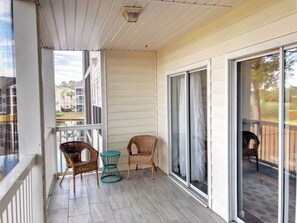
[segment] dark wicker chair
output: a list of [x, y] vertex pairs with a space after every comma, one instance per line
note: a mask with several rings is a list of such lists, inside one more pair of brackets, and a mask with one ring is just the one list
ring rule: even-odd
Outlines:
[[[72, 171], [73, 179], [73, 189], [75, 194], [75, 177], [77, 174], [81, 174], [81, 179], [82, 177], [82, 173], [85, 173], [91, 171], [96, 171], [97, 181], [97, 185], [99, 185], [98, 163], [97, 162], [98, 158], [98, 154], [99, 152], [93, 148], [93, 147], [86, 143], [81, 141], [73, 141], [69, 142], [63, 143], [60, 145], [60, 149], [64, 156], [66, 160], [66, 165], [67, 167], [60, 182], [60, 186], [63, 181], [65, 175], [69, 168], [72, 168], [73, 172]], [[81, 154], [84, 149], [88, 149], [90, 156], [90, 160], [86, 161], [82, 161], [81, 158]]]
[[[242, 134], [242, 144], [243, 150], [242, 152], [243, 156], [247, 156], [249, 159], [250, 162], [250, 156], [254, 156], [256, 159], [257, 171], [259, 170], [258, 157], [258, 148], [260, 144], [260, 142], [257, 136], [253, 133], [249, 131], [243, 131]], [[252, 144], [253, 146], [254, 147], [250, 147], [250, 143], [252, 139], [253, 143]]]
[[[130, 165], [132, 164], [136, 164], [136, 171], [138, 168], [138, 164], [143, 165], [151, 165], [152, 177], [153, 180], [154, 178], [154, 168], [157, 172], [156, 164], [155, 166], [154, 159], [154, 153], [156, 146], [157, 142], [157, 138], [155, 136], [145, 135], [140, 135], [132, 138], [131, 139], [127, 147], [128, 153], [128, 167], [129, 165], [128, 172], [128, 178], [130, 178]], [[136, 154], [132, 154], [132, 146], [134, 143], [137, 149], [137, 153]]]

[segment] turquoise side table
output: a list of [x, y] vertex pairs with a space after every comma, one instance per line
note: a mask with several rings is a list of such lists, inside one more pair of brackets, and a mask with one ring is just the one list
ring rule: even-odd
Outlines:
[[122, 177], [117, 167], [118, 162], [121, 154], [119, 151], [109, 150], [111, 151], [105, 151], [100, 153], [101, 158], [104, 166], [103, 171], [101, 175], [101, 179], [102, 183], [114, 183], [119, 181], [123, 178]]

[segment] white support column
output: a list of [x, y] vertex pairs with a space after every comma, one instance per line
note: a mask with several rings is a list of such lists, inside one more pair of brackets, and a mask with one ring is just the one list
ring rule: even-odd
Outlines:
[[45, 151], [44, 156], [46, 157], [45, 162], [46, 186], [46, 194], [48, 195], [52, 182], [54, 176], [57, 176], [57, 155], [56, 134], [55, 129], [56, 125], [55, 106], [55, 88], [54, 65], [54, 55], [52, 49], [42, 49], [41, 54], [42, 52], [42, 80], [43, 94], [44, 102], [43, 100], [44, 114], [44, 129], [45, 133], [44, 137], [45, 143]]
[[45, 222], [45, 202], [44, 157], [44, 129], [42, 91], [42, 81], [40, 65], [40, 53], [38, 32], [37, 9], [35, 2], [14, 1], [14, 20], [15, 42], [16, 73], [17, 79], [18, 120], [19, 138], [19, 148], [20, 158], [27, 154], [37, 154], [37, 162], [32, 171], [32, 187], [33, 223], [41, 223]]

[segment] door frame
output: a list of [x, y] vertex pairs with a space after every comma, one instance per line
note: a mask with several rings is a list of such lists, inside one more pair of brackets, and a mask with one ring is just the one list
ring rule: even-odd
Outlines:
[[[258, 44], [230, 53], [225, 56], [225, 72], [226, 88], [225, 92], [227, 105], [226, 108], [226, 122], [228, 128], [226, 132], [226, 137], [228, 140], [229, 156], [229, 168], [228, 172], [229, 178], [228, 184], [229, 194], [229, 199], [228, 203], [229, 207], [229, 213], [228, 220], [241, 223], [245, 222], [237, 216], [237, 77], [237, 62], [250, 59], [254, 57], [261, 57], [261, 56], [273, 53], [278, 52], [280, 56], [279, 61], [281, 61], [279, 67], [280, 72], [279, 77], [279, 82], [281, 86], [279, 89], [279, 130], [279, 154], [280, 160], [279, 164], [283, 166], [283, 160], [284, 154], [282, 142], [282, 137], [283, 128], [282, 123], [284, 122], [283, 111], [281, 107], [283, 103], [284, 87], [283, 83], [284, 71], [283, 52], [287, 49], [296, 47], [297, 32], [290, 35], [278, 38], [262, 43]], [[284, 216], [283, 209], [284, 187], [283, 180], [278, 180], [278, 223], [281, 223]], [[279, 166], [278, 177], [283, 176], [283, 168]], [[297, 213], [294, 220], [297, 222]]]
[[[212, 183], [211, 174], [211, 154], [210, 131], [210, 59], [195, 63], [168, 71], [166, 74], [167, 82], [167, 113], [168, 121], [167, 119], [168, 127], [168, 166], [169, 174], [171, 175], [180, 182], [188, 188], [193, 190], [205, 199], [207, 200], [207, 206], [212, 208], [212, 194], [211, 187]], [[194, 187], [191, 187], [189, 176], [186, 181], [183, 180], [172, 171], [172, 164], [171, 129], [171, 89], [170, 78], [179, 75], [185, 75], [185, 98], [188, 98], [189, 83], [188, 82], [189, 77], [189, 73], [195, 71], [199, 71], [202, 70], [206, 70], [207, 74], [207, 135], [207, 187], [208, 193], [207, 195], [203, 193]], [[189, 147], [189, 125], [188, 127], [189, 120], [189, 116], [188, 112], [189, 106], [187, 100], [186, 102], [187, 106], [186, 107], [185, 123], [186, 127], [186, 154], [187, 158], [186, 165], [186, 169], [187, 169], [186, 173], [188, 177], [190, 172], [190, 163], [188, 159]]]

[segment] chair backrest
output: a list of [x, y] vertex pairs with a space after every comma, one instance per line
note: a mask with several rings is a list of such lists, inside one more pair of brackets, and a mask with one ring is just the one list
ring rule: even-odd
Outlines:
[[[85, 149], [87, 149], [90, 153], [90, 161], [96, 161], [98, 157], [98, 153], [100, 153], [90, 145], [89, 144], [82, 141], [72, 141], [63, 143], [60, 145], [60, 149], [63, 154], [67, 153], [68, 154], [72, 154], [75, 156], [75, 160], [76, 162], [80, 162], [81, 160], [81, 152]], [[68, 159], [65, 156], [66, 160]]]
[[243, 131], [242, 134], [242, 147], [244, 148], [248, 148], [251, 140], [253, 140], [254, 145], [254, 149], [257, 149], [260, 143], [260, 142], [257, 136], [253, 133], [249, 131]]
[[128, 149], [131, 149], [132, 144], [135, 144], [139, 153], [144, 153], [149, 154], [153, 153], [156, 147], [157, 139], [157, 137], [149, 135], [140, 135], [132, 137], [128, 145]]

